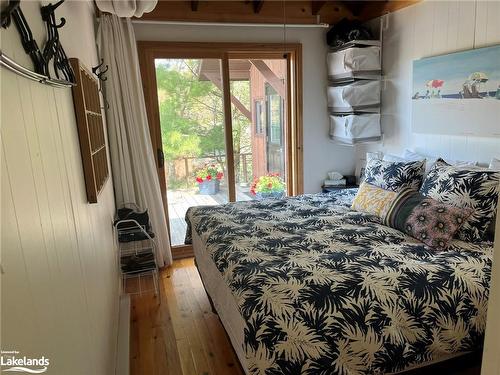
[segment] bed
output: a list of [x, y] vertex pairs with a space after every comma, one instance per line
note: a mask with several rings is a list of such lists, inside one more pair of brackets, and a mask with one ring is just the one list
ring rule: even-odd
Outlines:
[[245, 372], [249, 374], [367, 374], [397, 373], [481, 348], [486, 322], [486, 315], [493, 247], [491, 242], [471, 243], [454, 240], [448, 251], [436, 252], [401, 232], [383, 225], [378, 217], [349, 209], [356, 190], [347, 189], [335, 193], [307, 195], [279, 200], [240, 202], [225, 205], [190, 208], [185, 216], [188, 226], [185, 242], [193, 244], [197, 265], [205, 287], [228, 334]]

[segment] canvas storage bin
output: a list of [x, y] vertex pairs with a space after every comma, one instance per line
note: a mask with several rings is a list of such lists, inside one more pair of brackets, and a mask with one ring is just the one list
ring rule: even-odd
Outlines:
[[353, 77], [372, 76], [380, 74], [381, 70], [380, 57], [380, 47], [374, 46], [373, 47], [357, 48], [356, 47], [350, 48], [336, 52], [328, 53], [327, 57], [328, 73], [329, 80], [339, 80]]
[[380, 116], [379, 114], [363, 114], [360, 115], [330, 116], [330, 138], [333, 140], [348, 144], [353, 144], [361, 142], [377, 141], [381, 139]]
[[338, 112], [369, 111], [378, 112], [380, 103], [380, 96], [381, 84], [379, 80], [374, 81], [362, 80], [347, 85], [328, 87], [327, 98], [328, 96], [328, 108], [330, 112]]

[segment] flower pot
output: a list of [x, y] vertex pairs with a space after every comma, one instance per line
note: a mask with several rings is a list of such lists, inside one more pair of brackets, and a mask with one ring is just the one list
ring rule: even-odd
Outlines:
[[255, 196], [257, 200], [266, 199], [282, 199], [284, 196], [284, 191], [279, 191], [281, 192], [256, 192], [256, 194]]
[[199, 183], [199, 194], [204, 195], [214, 195], [218, 193], [220, 188], [220, 181], [215, 179], [213, 180], [204, 180], [203, 182]]

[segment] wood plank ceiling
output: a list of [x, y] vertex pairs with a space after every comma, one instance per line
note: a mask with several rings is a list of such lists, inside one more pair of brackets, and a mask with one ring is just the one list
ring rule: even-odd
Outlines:
[[421, 0], [361, 0], [339, 1], [265, 0], [213, 1], [209, 0], [201, 1], [180, 1], [160, 0], [153, 12], [145, 14], [140, 20], [160, 21], [203, 22], [232, 23], [283, 23], [284, 17], [287, 24], [311, 24], [324, 23], [333, 24], [344, 18], [366, 21], [413, 4]]

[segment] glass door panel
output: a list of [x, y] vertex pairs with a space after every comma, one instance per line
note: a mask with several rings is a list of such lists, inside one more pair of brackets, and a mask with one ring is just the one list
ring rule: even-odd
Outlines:
[[287, 59], [229, 59], [233, 136], [233, 147], [235, 163], [236, 200], [250, 200], [270, 196], [286, 195], [286, 149], [285, 140], [287, 97]]
[[186, 230], [185, 213], [189, 207], [201, 205], [214, 205], [228, 203], [227, 168], [225, 155], [224, 116], [221, 71], [221, 61], [217, 59], [155, 59], [155, 63], [161, 134], [165, 168], [165, 176], [167, 183], [167, 197], [170, 234], [172, 246], [183, 245]]

